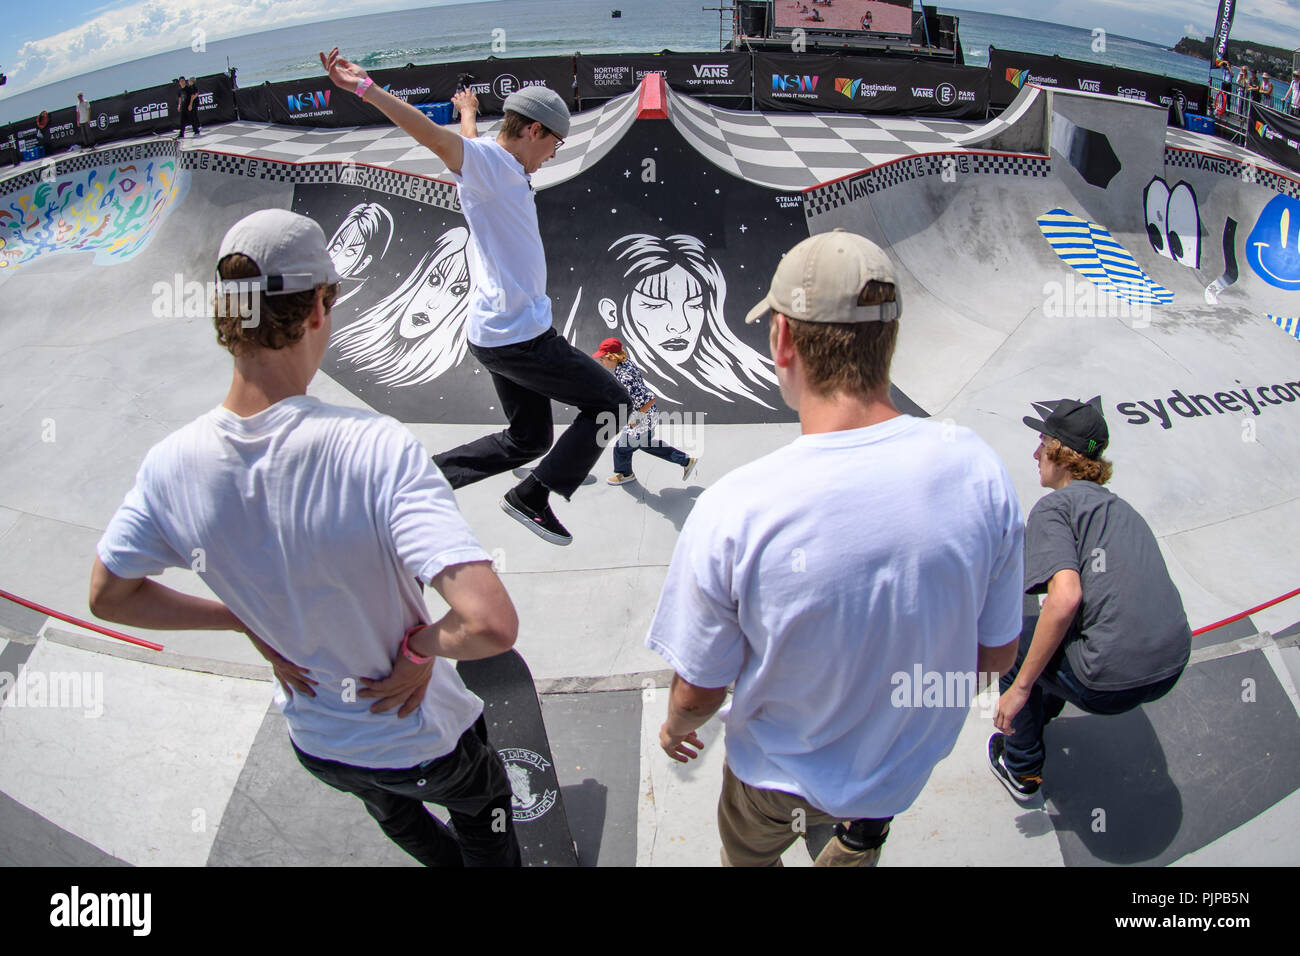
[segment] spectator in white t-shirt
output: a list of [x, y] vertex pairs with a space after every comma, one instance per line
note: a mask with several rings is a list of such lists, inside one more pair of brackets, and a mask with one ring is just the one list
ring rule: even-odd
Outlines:
[[1292, 115], [1300, 115], [1300, 73], [1295, 73], [1292, 78], [1288, 89], [1284, 95], [1285, 106]]
[[[836, 824], [835, 836], [817, 858], [817, 865], [875, 865], [892, 818], [912, 805], [935, 766], [954, 746], [981, 679], [1012, 666], [1022, 625], [1023, 521], [1010, 477], [994, 452], [970, 430], [900, 414], [889, 399], [889, 369], [902, 309], [893, 267], [884, 251], [862, 237], [838, 230], [802, 241], [780, 261], [766, 299], [748, 313], [747, 322], [769, 317], [770, 346], [784, 400], [799, 413], [803, 434], [790, 445], [734, 471], [701, 495], [679, 538], [647, 640], [676, 671], [659, 743], [670, 757], [686, 763], [703, 744], [696, 732], [718, 709], [734, 682], [734, 696], [726, 718], [726, 765], [718, 815], [723, 865], [776, 866], [802, 825]], [[935, 681], [953, 697], [932, 693]]]
[[75, 107], [75, 116], [80, 148], [88, 149], [92, 146], [90, 130], [90, 104], [86, 100], [83, 92], [78, 92]]
[[[284, 693], [277, 695], [297, 757], [308, 770], [335, 789], [356, 794], [393, 841], [427, 866], [519, 865], [506, 771], [487, 741], [482, 701], [465, 688], [452, 661], [490, 657], [513, 646], [517, 630], [515, 611], [487, 556], [458, 512], [450, 487], [413, 436], [395, 420], [371, 412], [325, 405], [305, 393], [327, 348], [338, 279], [321, 228], [308, 218], [274, 208], [246, 216], [226, 233], [216, 264], [222, 285], [215, 304], [218, 341], [234, 355], [233, 383], [223, 403], [154, 446], [99, 543], [91, 584], [91, 610], [104, 619], [149, 628], [243, 631], [273, 666]], [[194, 568], [219, 601], [185, 595], [149, 579], [169, 567]], [[451, 609], [432, 625], [421, 593], [430, 583]], [[456, 836], [427, 812], [424, 802], [443, 804], [451, 814]]]

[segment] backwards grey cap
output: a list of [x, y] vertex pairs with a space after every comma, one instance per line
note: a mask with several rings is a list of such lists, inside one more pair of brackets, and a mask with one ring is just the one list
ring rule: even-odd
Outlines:
[[568, 136], [570, 125], [570, 115], [567, 105], [559, 94], [545, 86], [529, 86], [510, 94], [504, 101], [503, 110], [515, 112], [531, 120], [539, 122], [562, 139]]
[[251, 284], [269, 294], [286, 293], [310, 290], [319, 285], [337, 283], [340, 279], [327, 250], [326, 238], [320, 226], [310, 218], [281, 209], [267, 209], [250, 214], [233, 225], [223, 239], [218, 256], [218, 265], [226, 256], [238, 253], [247, 257], [258, 267], [261, 276], [251, 279], [228, 280], [246, 290]]

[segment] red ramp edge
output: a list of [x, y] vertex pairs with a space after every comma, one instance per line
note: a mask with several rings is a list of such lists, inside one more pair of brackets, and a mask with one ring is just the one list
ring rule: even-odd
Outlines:
[[637, 119], [668, 119], [667, 104], [667, 87], [664, 73], [648, 73], [643, 78], [640, 89]]

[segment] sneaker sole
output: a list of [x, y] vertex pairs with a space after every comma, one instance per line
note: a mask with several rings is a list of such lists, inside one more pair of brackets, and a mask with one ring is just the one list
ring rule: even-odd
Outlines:
[[500, 504], [503, 511], [526, 527], [535, 534], [547, 542], [561, 546], [566, 546], [572, 543], [572, 536], [562, 537], [546, 530], [526, 515], [511, 506], [506, 499], [502, 497]]
[[618, 481], [616, 481], [611, 478], [606, 480], [608, 485], [621, 485], [629, 483], [633, 483], [637, 481], [636, 477], [634, 476]]
[[[1000, 754], [996, 759], [990, 751], [988, 764], [990, 771], [1014, 799], [1022, 803], [1030, 802], [1038, 796], [1041, 788], [1037, 789], [1030, 793], [1026, 793], [1017, 789], [1004, 773], [1009, 773], [1001, 762]], [[1002, 769], [1000, 770], [994, 764], [995, 758]], [[988, 746], [991, 752], [993, 747], [991, 740]]]
[[684, 473], [682, 480], [684, 481], [689, 480], [696, 470], [698, 466], [698, 459], [690, 465]]

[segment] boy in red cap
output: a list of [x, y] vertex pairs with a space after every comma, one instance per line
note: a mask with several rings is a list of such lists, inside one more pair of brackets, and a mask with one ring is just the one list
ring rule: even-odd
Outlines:
[[655, 397], [646, 386], [641, 372], [628, 357], [619, 338], [610, 337], [604, 340], [593, 357], [614, 374], [619, 383], [627, 390], [632, 400], [632, 406], [642, 418], [635, 422], [629, 422], [614, 447], [614, 474], [606, 480], [609, 484], [618, 485], [637, 480], [632, 471], [631, 462], [634, 451], [640, 449], [652, 455], [683, 467], [683, 482], [691, 477], [698, 462], [698, 458], [689, 456], [675, 448], [653, 438], [658, 422], [658, 411]]

